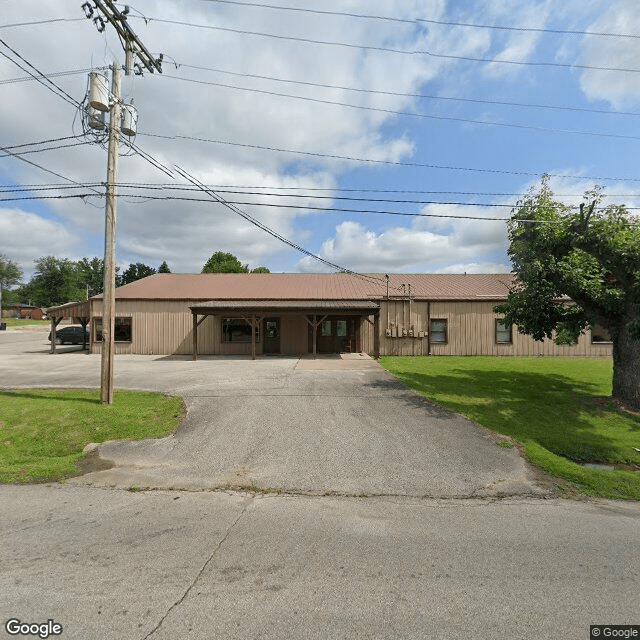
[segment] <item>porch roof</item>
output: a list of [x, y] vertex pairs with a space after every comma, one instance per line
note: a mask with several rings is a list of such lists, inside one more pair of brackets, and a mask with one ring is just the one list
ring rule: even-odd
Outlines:
[[372, 301], [360, 300], [282, 300], [278, 299], [266, 300], [213, 300], [190, 305], [191, 313], [203, 315], [216, 315], [236, 312], [244, 314], [253, 313], [263, 314], [268, 312], [279, 313], [291, 312], [304, 314], [313, 313], [328, 313], [370, 315], [377, 313], [380, 308], [380, 304]]

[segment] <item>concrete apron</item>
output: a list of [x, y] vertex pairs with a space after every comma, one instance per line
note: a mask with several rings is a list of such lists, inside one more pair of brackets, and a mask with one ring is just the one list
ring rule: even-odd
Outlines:
[[[351, 353], [344, 357], [320, 357], [315, 360], [284, 357], [204, 357], [196, 362], [181, 356], [116, 356], [116, 389], [144, 389], [182, 396], [187, 408], [187, 418], [171, 437], [138, 441], [115, 441], [96, 445], [92, 454], [113, 467], [67, 480], [73, 484], [123, 488], [197, 490], [248, 489], [252, 491], [316, 495], [399, 496], [454, 498], [549, 494], [542, 476], [522, 459], [517, 448], [502, 448], [496, 443], [505, 439], [416, 395], [367, 356]], [[46, 352], [33, 333], [28, 340], [13, 340], [16, 351], [0, 344], [0, 377], [3, 387], [99, 387], [100, 355], [86, 355], [72, 348], [53, 356]]]

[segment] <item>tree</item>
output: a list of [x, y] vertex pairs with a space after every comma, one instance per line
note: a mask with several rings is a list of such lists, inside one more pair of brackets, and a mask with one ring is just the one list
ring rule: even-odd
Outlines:
[[85, 286], [89, 298], [90, 297], [102, 293], [104, 286], [104, 260], [96, 257], [91, 259], [83, 258], [77, 262], [77, 266], [80, 284]]
[[2, 254], [0, 254], [0, 317], [1, 319], [2, 299], [2, 294], [3, 290], [9, 287], [20, 283], [23, 273], [18, 264]]
[[160, 273], [171, 273], [171, 271], [166, 261], [165, 259], [159, 267], [157, 272]]
[[640, 409], [640, 219], [629, 216], [623, 205], [612, 205], [600, 210], [595, 209], [601, 198], [599, 186], [584, 195], [590, 204], [582, 204], [578, 212], [554, 200], [546, 175], [538, 191], [532, 190], [518, 204], [509, 222], [510, 256], [517, 281], [505, 304], [495, 307], [495, 312], [504, 313], [506, 322], [517, 324], [520, 332], [530, 334], [537, 340], [555, 337], [557, 344], [572, 344], [588, 326], [599, 325], [607, 330], [613, 343], [613, 397], [636, 409]]
[[242, 265], [237, 257], [229, 253], [219, 252], [213, 254], [205, 264], [202, 270], [202, 273], [246, 273], [249, 271], [247, 265]]
[[251, 270], [251, 273], [270, 273], [270, 271], [267, 267], [263, 266], [261, 266]]
[[128, 268], [117, 279], [117, 285], [121, 286], [155, 274], [156, 270], [154, 268], [142, 263], [130, 263]]
[[60, 259], [53, 256], [47, 256], [35, 260], [36, 268], [34, 275], [27, 285], [21, 288], [20, 293], [21, 299], [37, 306], [47, 307], [59, 305], [68, 302], [84, 299], [86, 291], [85, 285], [81, 280], [80, 274], [76, 262], [66, 259]]

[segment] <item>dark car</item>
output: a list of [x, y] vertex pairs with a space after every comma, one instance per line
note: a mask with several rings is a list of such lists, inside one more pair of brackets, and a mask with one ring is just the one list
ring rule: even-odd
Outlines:
[[[83, 344], [83, 341], [88, 342], [88, 331], [81, 326], [67, 326], [56, 331], [56, 343], [61, 344], [69, 343], [72, 344]], [[51, 342], [51, 332], [48, 337]]]

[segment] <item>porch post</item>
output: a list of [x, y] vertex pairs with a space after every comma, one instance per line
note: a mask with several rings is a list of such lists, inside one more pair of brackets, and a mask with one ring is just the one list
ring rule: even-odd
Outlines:
[[192, 358], [195, 362], [198, 358], [197, 347], [197, 332], [198, 328], [197, 313], [192, 311], [193, 326], [192, 337], [193, 339]]
[[253, 314], [251, 317], [251, 336], [252, 356], [252, 360], [256, 360], [256, 343], [255, 339], [256, 337], [256, 318]]
[[379, 360], [380, 356], [380, 325], [379, 310], [374, 315], [374, 358]]
[[312, 334], [313, 335], [312, 342], [312, 358], [315, 359], [317, 350], [317, 324], [316, 319], [317, 317], [314, 313], [313, 317]]
[[51, 332], [50, 330], [51, 338], [50, 353], [55, 355], [56, 351], [56, 339], [55, 335], [57, 323], [56, 324], [55, 319], [52, 315], [51, 322]]

